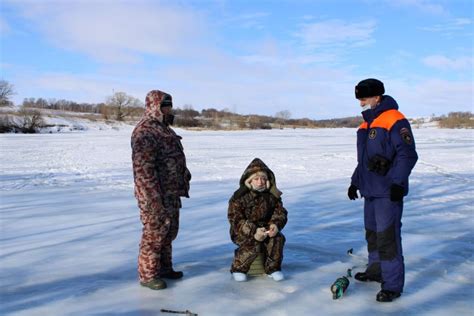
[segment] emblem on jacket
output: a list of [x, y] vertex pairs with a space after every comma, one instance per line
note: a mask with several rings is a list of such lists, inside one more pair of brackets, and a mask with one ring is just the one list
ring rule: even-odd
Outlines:
[[402, 128], [400, 131], [400, 133], [401, 137], [406, 144], [411, 145], [413, 141], [413, 139], [410, 132], [407, 128]]
[[377, 134], [377, 133], [376, 129], [371, 129], [369, 132], [369, 139], [375, 139]]

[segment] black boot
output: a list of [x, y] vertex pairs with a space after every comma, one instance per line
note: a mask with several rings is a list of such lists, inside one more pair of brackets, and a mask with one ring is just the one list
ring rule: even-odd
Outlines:
[[355, 279], [362, 282], [368, 282], [373, 281], [377, 282], [382, 283], [382, 279], [381, 276], [373, 275], [369, 274], [365, 272], [359, 272], [354, 275], [354, 277]]
[[182, 271], [178, 271], [171, 270], [164, 272], [160, 273], [160, 277], [162, 278], [169, 279], [179, 279], [183, 277], [183, 273]]
[[400, 297], [401, 293], [388, 290], [382, 290], [377, 294], [376, 299], [379, 302], [392, 302], [394, 298], [395, 299], [399, 297]]
[[159, 290], [164, 289], [168, 286], [167, 285], [165, 281], [160, 279], [161, 278], [156, 278], [148, 282], [140, 282], [141, 286], [147, 287], [153, 290]]

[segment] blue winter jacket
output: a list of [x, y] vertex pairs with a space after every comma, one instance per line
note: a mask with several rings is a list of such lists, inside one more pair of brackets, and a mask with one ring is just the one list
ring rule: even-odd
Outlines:
[[[363, 112], [364, 123], [362, 123], [357, 132], [357, 142], [358, 164], [352, 176], [351, 182], [358, 188], [362, 196], [367, 198], [382, 197], [390, 197], [390, 188], [392, 184], [397, 184], [404, 187], [407, 196], [409, 187], [408, 179], [411, 171], [415, 165], [418, 158], [415, 147], [415, 143], [409, 122], [398, 109], [398, 105], [394, 99], [388, 95], [384, 95], [381, 102], [377, 107]], [[376, 156], [388, 162], [389, 168], [385, 175], [369, 170], [369, 160], [373, 160]]]

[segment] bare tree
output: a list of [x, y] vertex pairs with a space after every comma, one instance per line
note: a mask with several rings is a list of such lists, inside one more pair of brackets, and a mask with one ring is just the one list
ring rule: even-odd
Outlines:
[[286, 121], [290, 119], [291, 115], [291, 114], [288, 110], [284, 110], [276, 113], [275, 116], [277, 118], [277, 122], [280, 124], [280, 128], [282, 128]]
[[143, 103], [138, 99], [132, 96], [128, 95], [124, 92], [116, 92], [111, 96], [107, 98], [107, 105], [114, 109], [116, 121], [123, 121], [126, 116], [128, 116], [133, 108], [143, 107]]
[[44, 121], [42, 115], [40, 111], [35, 109], [30, 109], [23, 107], [18, 112], [18, 113], [21, 119], [21, 122], [19, 126], [18, 126], [23, 133], [33, 133], [37, 132], [38, 129], [44, 125]]
[[262, 123], [260, 117], [259, 117], [256, 115], [249, 115], [248, 118], [248, 125], [250, 129], [259, 129], [261, 127]]
[[0, 106], [10, 106], [13, 104], [10, 100], [11, 96], [15, 95], [16, 93], [14, 90], [14, 86], [7, 81], [5, 80], [0, 80]]
[[102, 116], [105, 120], [109, 120], [110, 116], [110, 114], [111, 110], [109, 106], [108, 106], [104, 103], [97, 105], [98, 109], [98, 111]]
[[187, 127], [197, 127], [201, 125], [199, 120], [195, 118], [199, 116], [199, 111], [194, 110], [193, 106], [188, 104], [185, 104], [182, 109], [178, 108], [174, 109], [173, 111], [176, 116], [175, 122], [176, 126]]
[[192, 105], [186, 104], [185, 104], [180, 112], [180, 113], [184, 118], [188, 119], [192, 119], [198, 116], [199, 116], [199, 112], [195, 110], [194, 109]]
[[291, 113], [287, 110], [282, 110], [284, 111], [280, 111], [275, 114], [275, 117], [280, 119], [287, 120], [291, 118]]
[[13, 131], [14, 131], [14, 127], [12, 121], [8, 115], [1, 115], [0, 118], [0, 133], [7, 133]]

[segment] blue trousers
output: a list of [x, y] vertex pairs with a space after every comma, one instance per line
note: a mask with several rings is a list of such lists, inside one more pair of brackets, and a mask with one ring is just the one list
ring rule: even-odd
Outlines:
[[398, 292], [403, 292], [404, 282], [404, 261], [401, 242], [401, 220], [403, 209], [403, 201], [397, 202], [393, 202], [388, 198], [365, 198], [364, 207], [364, 220], [366, 232], [366, 238], [368, 246], [369, 258], [367, 273], [383, 277], [382, 289]]

